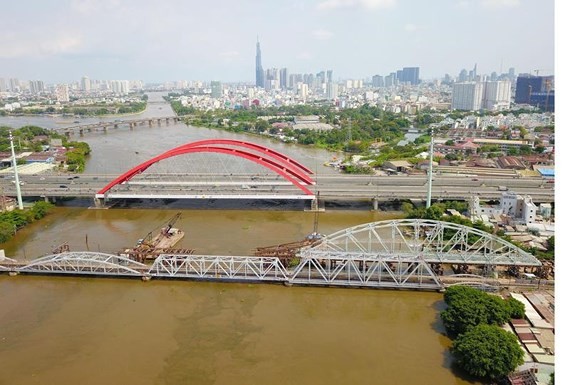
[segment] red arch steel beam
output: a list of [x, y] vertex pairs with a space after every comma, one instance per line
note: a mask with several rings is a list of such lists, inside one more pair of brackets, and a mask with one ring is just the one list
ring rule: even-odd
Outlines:
[[[188, 143], [172, 149], [165, 153], [174, 153], [188, 148], [201, 147], [206, 147], [217, 144], [235, 146], [243, 148], [252, 149], [261, 153], [265, 156], [269, 156], [274, 160], [291, 170], [303, 175], [302, 179], [309, 180], [312, 185], [314, 182], [310, 176], [313, 172], [308, 168], [286, 156], [268, 148], [250, 142], [222, 139], [215, 139], [211, 140], [206, 140]], [[228, 147], [228, 149], [233, 149], [236, 147]]]
[[241, 157], [259, 164], [278, 173], [295, 185], [307, 195], [315, 195], [310, 190], [300, 183], [300, 181], [310, 185], [314, 182], [307, 175], [278, 162], [272, 159], [263, 156], [238, 149], [210, 146], [203, 146], [189, 147], [181, 146], [168, 151], [142, 163], [121, 175], [101, 189], [97, 194], [104, 194], [113, 187], [129, 180], [133, 177], [143, 172], [154, 164], [160, 161], [171, 157], [189, 153], [206, 152], [222, 153]]
[[240, 146], [255, 150], [267, 154], [288, 164], [290, 164], [308, 174], [313, 174], [312, 170], [311, 170], [302, 164], [291, 158], [270, 148], [254, 143], [240, 140], [226, 139], [206, 139], [208, 140], [203, 140], [189, 143], [177, 148], [191, 146], [217, 145], [219, 144]]

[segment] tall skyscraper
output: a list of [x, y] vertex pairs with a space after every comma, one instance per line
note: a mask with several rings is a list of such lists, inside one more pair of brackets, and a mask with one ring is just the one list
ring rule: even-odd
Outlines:
[[265, 83], [264, 80], [264, 71], [262, 66], [261, 57], [261, 52], [259, 40], [257, 40], [256, 51], [256, 86], [259, 87], [264, 88]]
[[400, 80], [403, 82], [408, 82], [412, 85], [416, 85], [420, 83], [419, 78], [419, 67], [404, 67], [402, 71], [402, 77]]
[[211, 97], [214, 98], [221, 98], [222, 96], [222, 83], [219, 81], [211, 81], [210, 85], [211, 87]]
[[83, 76], [81, 80], [81, 87], [82, 91], [89, 92], [91, 89], [91, 84], [90, 80], [87, 76]]

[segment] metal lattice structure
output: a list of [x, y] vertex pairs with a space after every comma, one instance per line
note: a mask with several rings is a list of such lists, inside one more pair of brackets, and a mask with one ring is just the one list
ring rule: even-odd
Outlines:
[[413, 219], [374, 222], [345, 229], [325, 237], [316, 245], [302, 249], [299, 255], [301, 261], [291, 276], [291, 282], [298, 283], [328, 285], [426, 289], [436, 289], [445, 287], [433, 266], [443, 264], [472, 265], [481, 265], [490, 271], [497, 265], [520, 266], [540, 266], [541, 264], [535, 257], [506, 241], [491, 234], [472, 228], [447, 222]]
[[201, 279], [267, 281], [287, 281], [287, 272], [278, 258], [265, 258], [245, 256], [223, 256], [201, 255], [169, 255], [163, 254], [156, 259], [149, 271], [150, 275], [158, 277]]
[[449, 222], [415, 219], [402, 219], [404, 220], [381, 221], [356, 226], [342, 230], [325, 237], [318, 245], [301, 250], [301, 257], [306, 258], [338, 257], [342, 259], [347, 257], [358, 258], [402, 259], [417, 258], [429, 263], [483, 265], [528, 266], [541, 266], [540, 261], [530, 254], [501, 238], [477, 229]]
[[290, 283], [335, 286], [348, 286], [382, 288], [436, 289], [443, 287], [437, 276], [426, 262], [419, 257], [409, 256], [393, 256], [357, 255], [348, 253], [344, 255], [339, 253], [331, 254], [325, 253], [314, 255], [304, 253], [299, 264], [291, 276]]
[[[500, 238], [476, 229], [447, 222], [405, 219], [370, 223], [348, 228], [324, 237], [316, 243], [301, 249], [297, 255], [298, 263], [286, 269], [278, 257], [228, 256], [181, 254], [160, 254], [151, 267], [122, 256], [91, 252], [64, 252], [40, 258], [24, 266], [10, 269], [16, 272], [31, 273], [124, 276], [139, 277], [146, 279], [153, 277], [232, 281], [279, 282], [289, 284], [355, 287], [418, 289], [435, 290], [458, 284], [469, 285], [491, 289], [498, 288], [498, 280], [486, 276], [498, 266], [542, 266], [537, 259], [519, 248]], [[479, 266], [484, 273], [477, 275], [440, 275], [436, 267], [444, 264]]]
[[18, 272], [31, 273], [77, 274], [84, 275], [132, 276], [143, 276], [147, 274], [148, 266], [129, 259], [128, 258], [110, 254], [91, 252], [65, 252], [62, 253], [50, 255], [36, 259], [29, 264], [17, 269]]

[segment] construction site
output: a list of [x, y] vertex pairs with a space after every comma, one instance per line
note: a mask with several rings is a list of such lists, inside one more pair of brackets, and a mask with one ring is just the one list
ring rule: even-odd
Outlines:
[[194, 253], [194, 249], [177, 248], [173, 247], [186, 235], [183, 230], [174, 227], [175, 223], [180, 219], [182, 213], [178, 212], [163, 225], [151, 231], [143, 238], [139, 239], [134, 247], [130, 248], [125, 248], [118, 252], [119, 256], [126, 257], [132, 260], [143, 263], [146, 261], [152, 261], [162, 254], [182, 254], [186, 255]]

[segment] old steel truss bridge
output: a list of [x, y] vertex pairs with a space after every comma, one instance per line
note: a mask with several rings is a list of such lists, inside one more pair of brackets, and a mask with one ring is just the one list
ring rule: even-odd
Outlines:
[[[128, 277], [137, 277], [147, 280], [153, 278], [169, 278], [247, 282], [270, 282], [291, 285], [309, 285], [355, 287], [439, 290], [455, 284], [488, 285], [499, 283], [492, 275], [496, 269], [508, 267], [539, 267], [542, 263], [528, 253], [501, 238], [473, 228], [442, 221], [404, 219], [369, 223], [348, 228], [324, 237], [313, 245], [304, 248], [298, 253], [295, 263], [285, 266], [278, 257], [195, 255], [176, 255], [162, 254], [150, 265], [136, 262], [125, 257], [97, 252], [66, 252], [45, 256], [25, 264], [7, 258], [0, 262], [0, 271], [8, 271], [14, 274], [20, 273]], [[438, 268], [442, 266], [459, 265], [470, 266], [478, 270], [479, 274], [445, 274]]]

